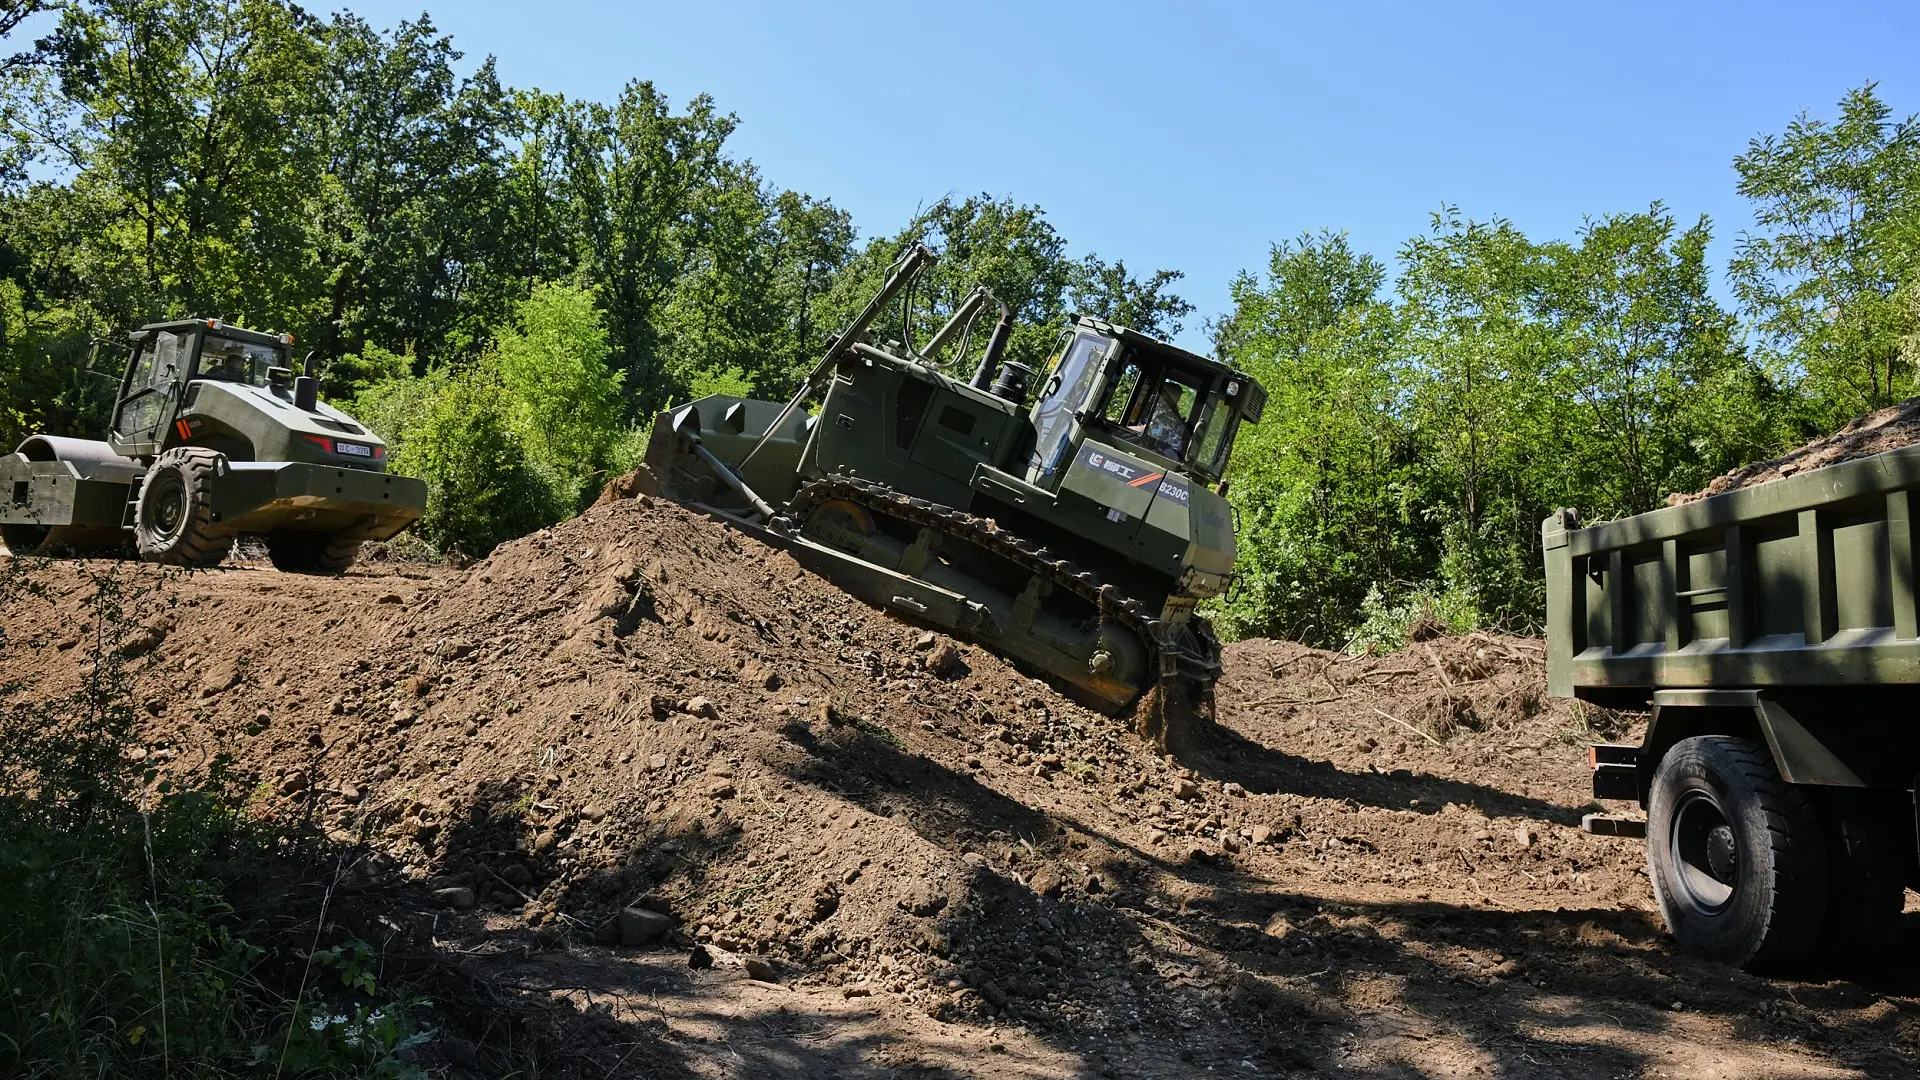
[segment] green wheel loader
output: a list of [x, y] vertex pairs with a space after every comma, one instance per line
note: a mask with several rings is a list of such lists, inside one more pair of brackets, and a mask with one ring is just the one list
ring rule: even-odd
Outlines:
[[290, 336], [259, 333], [209, 318], [150, 324], [133, 333], [107, 442], [34, 434], [0, 462], [0, 538], [14, 554], [113, 553], [131, 547], [147, 561], [194, 567], [218, 565], [242, 534], [262, 535], [274, 566], [290, 571], [340, 572], [354, 561], [363, 542], [393, 537], [422, 515], [427, 495], [422, 481], [386, 473], [386, 444], [350, 417], [318, 399], [316, 379], [292, 375]]
[[[754, 534], [871, 603], [973, 640], [1057, 680], [1090, 704], [1116, 714], [1156, 691], [1160, 707], [1143, 712], [1142, 734], [1164, 740], [1172, 718], [1211, 715], [1211, 688], [1220, 671], [1219, 644], [1195, 605], [1226, 590], [1234, 572], [1234, 527], [1223, 475], [1239, 425], [1259, 420], [1266, 392], [1243, 372], [1126, 328], [1084, 317], [1063, 331], [1057, 358], [1035, 387], [1030, 369], [1001, 359], [1013, 323], [1005, 305], [978, 289], [925, 344], [870, 341], [872, 324], [935, 258], [918, 246], [893, 267], [888, 280], [787, 404], [714, 395], [671, 409], [655, 421], [646, 461], [662, 494]], [[934, 361], [946, 346], [966, 339], [991, 302], [1001, 314], [969, 379], [945, 376]]]

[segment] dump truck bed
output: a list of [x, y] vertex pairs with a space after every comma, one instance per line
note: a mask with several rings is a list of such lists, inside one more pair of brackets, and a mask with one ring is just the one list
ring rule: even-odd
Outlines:
[[1920, 684], [1920, 621], [1916, 610], [1914, 492], [1920, 488], [1920, 445], [1830, 466], [1695, 502], [1582, 528], [1573, 511], [1561, 511], [1542, 525], [1548, 598], [1549, 692], [1618, 706], [1649, 703], [1658, 690]]

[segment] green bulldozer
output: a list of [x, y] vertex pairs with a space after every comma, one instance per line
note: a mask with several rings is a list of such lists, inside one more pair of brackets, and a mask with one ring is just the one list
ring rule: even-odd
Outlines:
[[222, 562], [240, 535], [261, 535], [274, 566], [289, 571], [340, 572], [353, 563], [363, 542], [391, 538], [421, 516], [427, 500], [423, 482], [386, 472], [386, 443], [344, 413], [318, 399], [318, 380], [292, 374], [292, 338], [230, 326], [216, 318], [150, 324], [133, 333], [106, 442], [36, 433], [0, 461], [0, 539], [13, 554], [107, 554], [133, 549], [146, 561], [205, 568]]
[[[1083, 316], [1063, 330], [1060, 351], [1036, 389], [1031, 369], [1002, 358], [1013, 325], [1006, 304], [977, 289], [925, 344], [871, 341], [873, 325], [935, 260], [917, 245], [892, 267], [885, 283], [787, 403], [713, 395], [671, 409], [657, 417], [645, 461], [661, 495], [723, 520], [779, 548], [855, 595], [905, 618], [975, 641], [1063, 684], [1081, 700], [1115, 715], [1156, 693], [1158, 706], [1140, 714], [1142, 734], [1165, 740], [1174, 717], [1208, 716], [1221, 661], [1218, 641], [1196, 605], [1227, 590], [1235, 563], [1234, 523], [1223, 476], [1239, 425], [1259, 421], [1266, 392], [1243, 372], [1132, 330]], [[1001, 312], [969, 379], [949, 378], [939, 367], [966, 369], [966, 343], [990, 303]], [[959, 356], [940, 366], [936, 358], [957, 340]]]

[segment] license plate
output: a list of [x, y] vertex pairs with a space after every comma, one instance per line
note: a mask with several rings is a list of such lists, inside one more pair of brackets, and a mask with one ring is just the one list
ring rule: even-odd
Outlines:
[[343, 442], [335, 442], [336, 449], [339, 453], [363, 457], [372, 457], [372, 448], [365, 445]]

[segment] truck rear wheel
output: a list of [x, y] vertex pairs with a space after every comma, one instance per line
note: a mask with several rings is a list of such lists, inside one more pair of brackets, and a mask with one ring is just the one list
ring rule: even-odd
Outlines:
[[225, 470], [226, 458], [216, 451], [198, 447], [177, 447], [162, 453], [144, 475], [135, 511], [136, 546], [142, 560], [189, 567], [212, 567], [226, 558], [234, 543], [234, 534], [215, 525], [212, 516], [212, 491], [216, 478]]
[[1832, 788], [1822, 790], [1819, 805], [1825, 836], [1829, 871], [1828, 910], [1820, 951], [1822, 958], [1840, 968], [1863, 969], [1872, 967], [1890, 957], [1890, 944], [1896, 940], [1905, 901], [1905, 882], [1908, 858], [1901, 822], [1907, 810], [1902, 798], [1868, 790]]
[[1782, 780], [1766, 748], [1750, 740], [1721, 736], [1683, 739], [1667, 753], [1653, 779], [1648, 818], [1648, 860], [1656, 899], [1675, 939], [1689, 951], [1751, 970], [1774, 970], [1794, 965], [1808, 958], [1820, 940], [1828, 906], [1828, 865], [1820, 818], [1809, 793]]
[[286, 572], [340, 573], [350, 567], [357, 558], [362, 542], [341, 533], [306, 532], [290, 530], [275, 530], [265, 537], [270, 560], [277, 569]]

